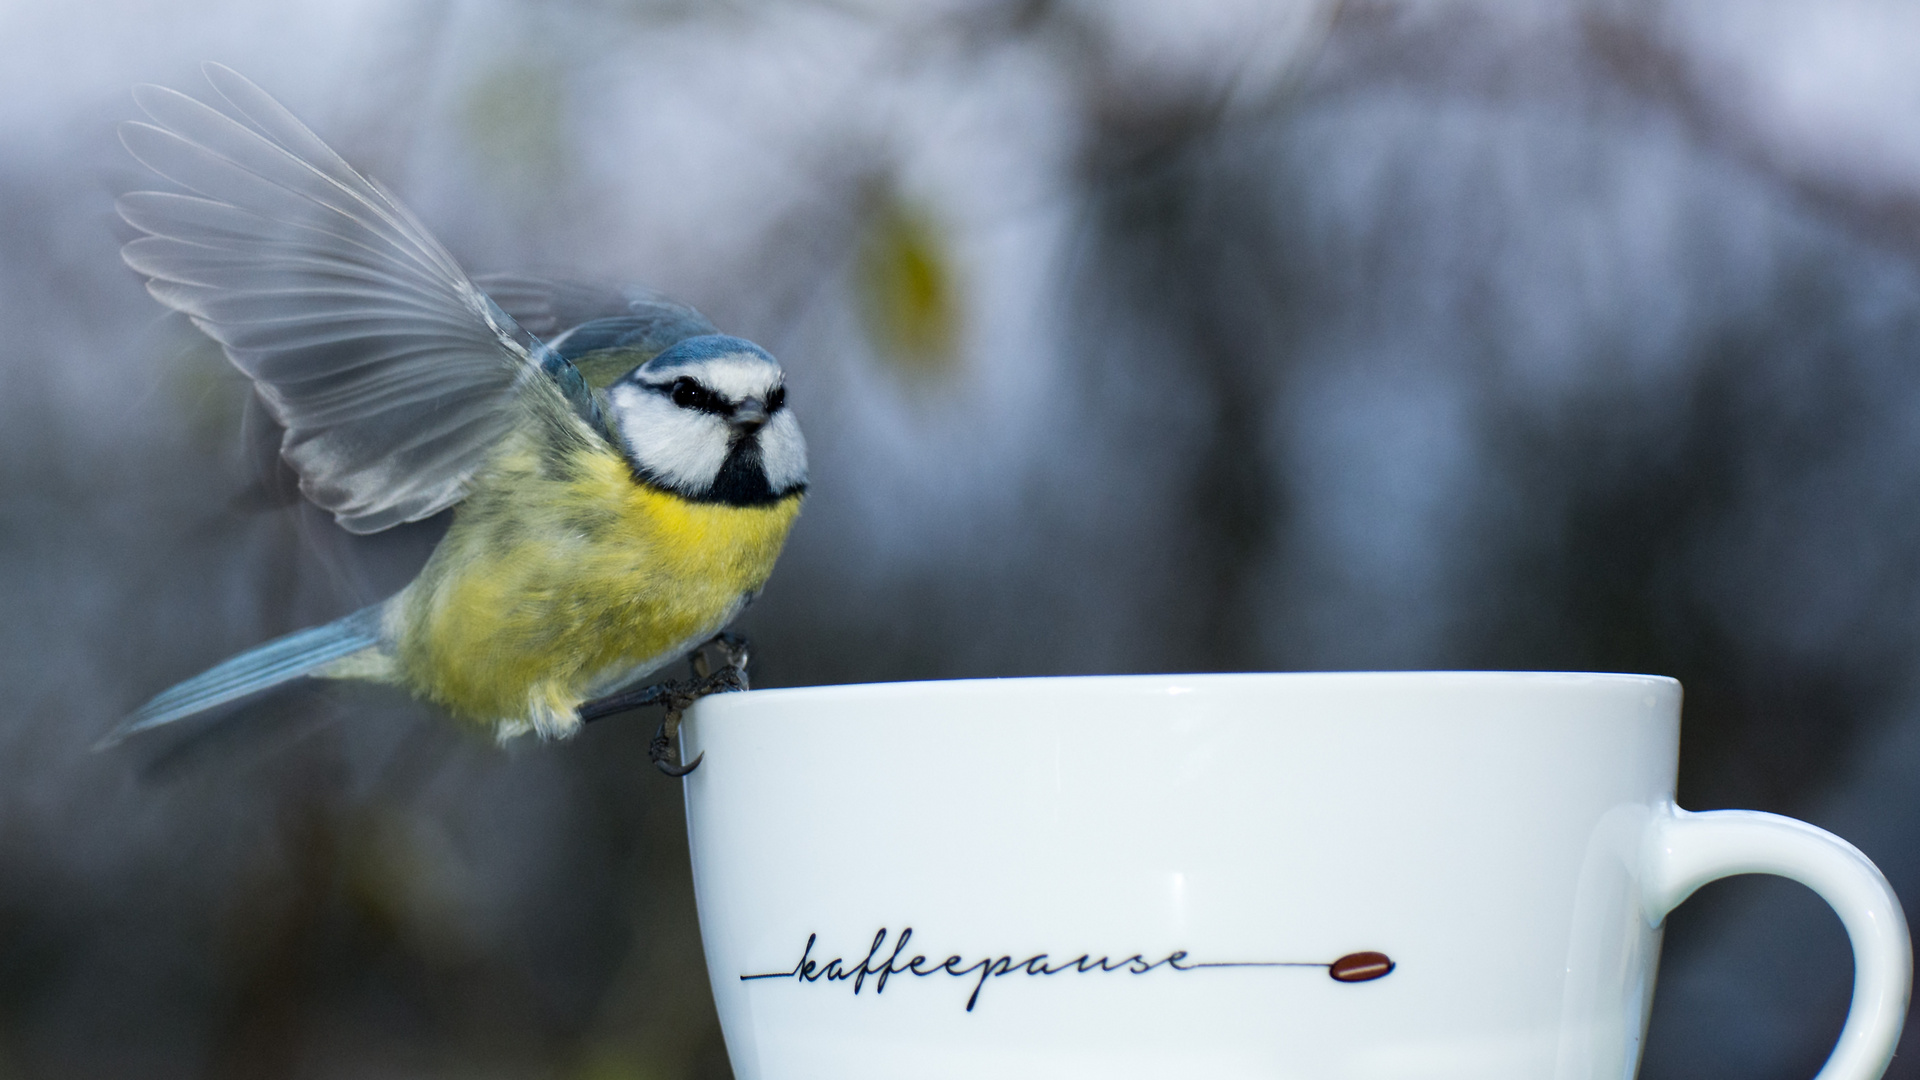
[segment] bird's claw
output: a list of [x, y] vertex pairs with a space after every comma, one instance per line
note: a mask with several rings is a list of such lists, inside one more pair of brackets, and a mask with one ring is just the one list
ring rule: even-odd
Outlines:
[[649, 759], [661, 772], [670, 777], [683, 777], [698, 767], [704, 757], [704, 751], [686, 764], [681, 763], [678, 748], [678, 733], [685, 709], [701, 698], [711, 694], [745, 690], [747, 685], [743, 669], [731, 665], [709, 675], [697, 677], [684, 683], [669, 684], [666, 714], [649, 745]]
[[[604, 697], [580, 706], [578, 714], [583, 723], [618, 713], [654, 705], [665, 705], [666, 714], [649, 744], [648, 758], [665, 776], [682, 777], [695, 770], [704, 758], [704, 752], [682, 765], [678, 748], [678, 732], [685, 710], [700, 698], [713, 694], [749, 689], [747, 673], [748, 643], [742, 636], [723, 632], [699, 646], [689, 656], [694, 676], [686, 680], [664, 682]], [[710, 667], [706, 654], [709, 648], [719, 653], [725, 663], [716, 671]]]
[[[683, 764], [679, 763], [679, 756], [674, 744], [674, 738], [668, 732], [668, 722], [664, 720], [649, 743], [648, 759], [665, 775], [675, 778], [684, 777], [698, 767], [704, 757], [704, 751], [690, 762]], [[674, 727], [678, 727], [676, 715]]]

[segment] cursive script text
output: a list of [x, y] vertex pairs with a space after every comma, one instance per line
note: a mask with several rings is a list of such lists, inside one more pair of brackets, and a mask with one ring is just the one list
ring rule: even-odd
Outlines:
[[813, 958], [819, 935], [810, 933], [798, 961], [788, 970], [739, 976], [742, 981], [789, 979], [805, 984], [850, 982], [856, 996], [871, 979], [875, 994], [883, 993], [890, 977], [908, 975], [921, 978], [943, 975], [974, 981], [965, 1008], [972, 1012], [989, 980], [1018, 973], [1034, 977], [1122, 973], [1141, 977], [1157, 971], [1190, 972], [1203, 969], [1311, 967], [1334, 970], [1339, 981], [1361, 981], [1385, 976], [1394, 964], [1381, 954], [1352, 954], [1379, 958], [1360, 979], [1344, 977], [1337, 970], [1340, 963], [1276, 961], [1194, 961], [1185, 950], [1175, 950], [1153, 960], [1139, 952], [1115, 960], [1110, 954], [1095, 959], [1088, 953], [1056, 962], [1045, 952], [1018, 959], [1011, 954], [970, 959], [955, 954], [936, 961], [908, 950], [915, 931], [909, 926], [899, 933], [888, 953], [889, 928], [878, 929], [864, 958], [852, 963], [840, 956], [824, 961]]

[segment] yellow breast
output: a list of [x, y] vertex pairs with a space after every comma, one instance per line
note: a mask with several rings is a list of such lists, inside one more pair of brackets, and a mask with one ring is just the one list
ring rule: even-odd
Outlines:
[[506, 449], [466, 503], [420, 577], [399, 600], [398, 662], [405, 683], [463, 718], [481, 722], [523, 721], [549, 734], [571, 729], [571, 715], [597, 677], [608, 672], [671, 658], [719, 629], [767, 579], [801, 504], [799, 493], [769, 505], [746, 507], [694, 502], [636, 481], [623, 460], [606, 447], [570, 454], [560, 463], [530, 444]]

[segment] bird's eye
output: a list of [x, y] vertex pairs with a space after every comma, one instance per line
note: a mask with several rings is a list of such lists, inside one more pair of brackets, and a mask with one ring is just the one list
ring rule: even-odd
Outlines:
[[784, 406], [786, 398], [786, 391], [783, 385], [773, 389], [767, 396], [765, 403], [766, 410], [770, 413], [778, 411]]
[[671, 399], [675, 405], [683, 408], [710, 411], [714, 403], [712, 393], [691, 378], [684, 376], [675, 380], [671, 388]]

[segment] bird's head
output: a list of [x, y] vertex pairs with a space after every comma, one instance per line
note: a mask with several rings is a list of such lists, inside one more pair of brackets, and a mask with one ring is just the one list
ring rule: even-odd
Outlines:
[[614, 382], [606, 391], [613, 425], [636, 472], [649, 482], [695, 500], [738, 505], [766, 504], [804, 490], [807, 482], [806, 448], [797, 422], [787, 406], [783, 371], [768, 353], [746, 340], [722, 335], [702, 335], [682, 340]]

